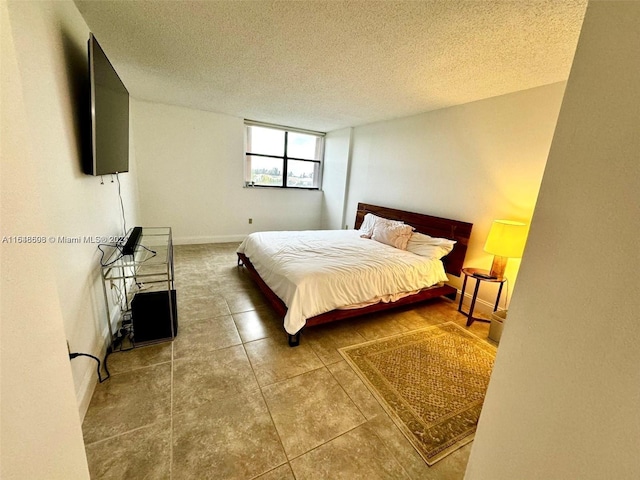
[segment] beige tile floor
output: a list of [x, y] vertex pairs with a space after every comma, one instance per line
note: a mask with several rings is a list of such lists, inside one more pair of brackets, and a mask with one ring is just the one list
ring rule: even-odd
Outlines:
[[[302, 334], [300, 347], [290, 349], [280, 321], [242, 268], [236, 268], [235, 243], [175, 247], [175, 261], [179, 333], [174, 341], [113, 354], [109, 357], [110, 379], [97, 386], [82, 427], [92, 479], [264, 479], [462, 479], [471, 447], [471, 443], [429, 468], [336, 350], [341, 347], [449, 321], [464, 325], [465, 317], [457, 312], [455, 303], [442, 299], [413, 308], [308, 329]], [[482, 338], [487, 338], [488, 324], [476, 322], [469, 329]]]

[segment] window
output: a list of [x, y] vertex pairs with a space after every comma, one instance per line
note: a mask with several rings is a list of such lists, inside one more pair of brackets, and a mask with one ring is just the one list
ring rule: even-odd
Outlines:
[[246, 135], [245, 182], [247, 186], [315, 189], [320, 188], [324, 141], [324, 133], [315, 132], [248, 121], [245, 121]]

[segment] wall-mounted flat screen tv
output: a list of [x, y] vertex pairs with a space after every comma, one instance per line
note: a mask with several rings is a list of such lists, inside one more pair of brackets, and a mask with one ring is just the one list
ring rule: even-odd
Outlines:
[[88, 42], [91, 107], [91, 151], [84, 160], [84, 172], [91, 175], [101, 175], [127, 172], [129, 168], [129, 93], [93, 34], [91, 34]]

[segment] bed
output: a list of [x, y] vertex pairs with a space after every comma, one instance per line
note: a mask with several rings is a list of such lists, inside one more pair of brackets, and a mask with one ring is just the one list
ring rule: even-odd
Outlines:
[[[457, 290], [446, 283], [448, 274], [460, 276], [472, 227], [469, 223], [363, 203], [358, 203], [354, 230], [287, 232], [259, 232], [249, 235], [237, 249], [238, 267], [244, 266], [278, 314], [282, 316], [290, 347], [298, 345], [303, 328], [415, 303], [442, 296], [455, 300]], [[407, 238], [413, 239], [420, 236], [443, 242], [449, 252], [441, 260], [424, 257], [390, 245]], [[370, 237], [377, 220], [374, 238], [379, 239], [383, 230], [403, 232], [387, 243], [361, 237], [368, 232]], [[408, 224], [416, 235], [406, 236]]]

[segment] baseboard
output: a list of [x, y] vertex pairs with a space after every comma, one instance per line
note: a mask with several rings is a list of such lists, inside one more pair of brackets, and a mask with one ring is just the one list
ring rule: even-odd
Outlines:
[[[83, 422], [97, 384], [98, 384], [98, 378], [96, 373], [97, 369], [97, 364], [94, 359], [86, 357], [79, 357], [73, 361], [86, 360], [89, 364], [89, 368], [86, 369], [81, 385], [77, 394], [77, 400], [81, 422]], [[101, 368], [105, 356], [108, 342], [109, 334], [106, 324], [102, 334], [102, 340], [98, 339], [99, 344], [95, 344], [91, 350], [91, 354], [99, 358], [101, 363]], [[104, 368], [101, 373], [104, 373]]]
[[[86, 357], [79, 357], [73, 361], [81, 361], [83, 359], [90, 363], [84, 374], [80, 387], [77, 392], [76, 398], [81, 422], [83, 422], [98, 381], [97, 373], [97, 365], [94, 359]], [[100, 332], [100, 336], [92, 346], [89, 353], [99, 358], [101, 362], [102, 374], [104, 374], [103, 364], [102, 363], [105, 357], [107, 349], [111, 341], [110, 337], [109, 326], [104, 322], [104, 326]], [[112, 314], [110, 320], [114, 333], [118, 327], [121, 315], [121, 311], [120, 307], [116, 305], [111, 310]]]
[[239, 242], [243, 241], [247, 234], [241, 234], [237, 235], [206, 236], [182, 237], [174, 237], [173, 241], [174, 245], [202, 244], [213, 243], [224, 243]]

